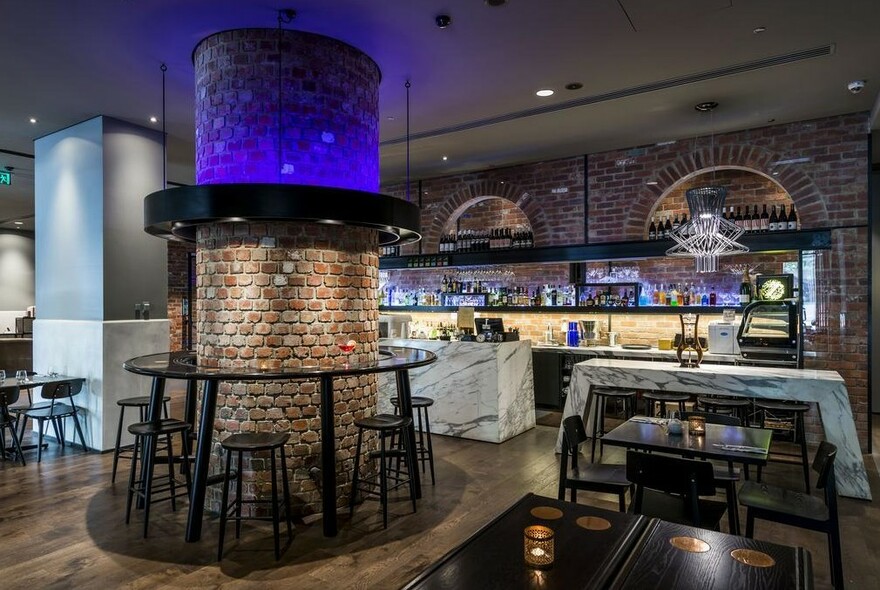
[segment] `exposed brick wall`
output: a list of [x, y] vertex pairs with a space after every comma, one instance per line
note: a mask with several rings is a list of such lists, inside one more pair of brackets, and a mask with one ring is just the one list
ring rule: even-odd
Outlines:
[[[802, 230], [867, 224], [868, 133], [869, 121], [867, 112], [845, 115], [716, 135], [714, 154], [705, 138], [659, 146], [648, 146], [591, 154], [587, 158], [589, 242], [644, 240], [652, 215], [659, 211], [684, 211], [683, 191], [690, 187], [706, 184], [714, 167], [716, 180], [729, 188], [727, 205], [795, 204]], [[532, 224], [538, 245], [583, 243], [583, 156], [576, 156], [561, 160], [427, 180], [423, 180], [423, 253], [436, 253], [439, 230], [481, 195], [499, 196], [519, 205]], [[846, 380], [863, 449], [867, 440], [867, 264], [868, 238], [866, 229], [833, 230], [834, 248], [819, 255], [824, 264], [817, 287], [823, 320], [820, 333], [811, 335], [806, 349], [819, 355], [807, 364], [839, 371]], [[627, 261], [618, 264], [639, 267], [643, 282], [704, 282], [722, 289], [734, 289], [741, 279], [734, 273], [697, 276], [677, 261], [661, 258], [634, 263]], [[764, 273], [777, 272], [786, 258], [747, 255], [722, 261], [722, 266], [746, 263]], [[522, 282], [533, 284], [565, 282], [568, 274], [555, 264], [543, 280], [538, 271], [511, 268]], [[532, 323], [522, 314], [511, 315], [510, 322], [541, 338], [548, 321], [562, 321], [559, 315], [538, 316]], [[431, 286], [439, 283], [435, 276], [414, 274], [435, 271], [399, 271], [387, 276], [401, 286], [421, 286], [413, 276], [429, 277]], [[652, 341], [657, 331], [669, 329], [655, 315], [631, 320]], [[384, 191], [402, 197], [405, 186], [385, 186]], [[814, 440], [820, 431], [813, 414], [810, 434]], [[777, 163], [808, 157], [806, 162], [783, 164]], [[568, 193], [550, 192], [561, 187], [570, 188]]]
[[[197, 347], [199, 362], [207, 366], [232, 367], [287, 367], [330, 366], [346, 357], [336, 346], [340, 338], [357, 340], [357, 349], [346, 358], [359, 361], [378, 358], [378, 316], [376, 294], [378, 279], [377, 235], [374, 230], [312, 224], [256, 223], [202, 225], [198, 231], [197, 267], [198, 271]], [[291, 492], [299, 512], [320, 511], [320, 497], [307, 471], [321, 462], [320, 412], [333, 410], [336, 429], [337, 505], [347, 506], [357, 430], [352, 421], [374, 411], [377, 391], [375, 375], [336, 379], [334, 386], [335, 406], [331, 409], [322, 408], [316, 382], [221, 383], [215, 427], [215, 441], [233, 432], [285, 432], [291, 434], [287, 456], [292, 477]], [[245, 469], [247, 493], [261, 493], [269, 476], [259, 458]]]
[[442, 233], [454, 232], [457, 227], [463, 230], [484, 230], [498, 228], [505, 228], [514, 229], [519, 228], [530, 229], [529, 221], [525, 214], [514, 204], [507, 200], [499, 198], [488, 198], [473, 205], [464, 211], [458, 218], [449, 220]]
[[357, 49], [335, 39], [301, 31], [284, 30], [281, 43], [282, 89], [279, 101], [278, 70], [278, 29], [237, 29], [214, 34], [201, 41], [193, 51], [196, 80], [196, 167], [198, 184], [225, 182], [276, 182], [340, 187], [377, 191], [379, 174], [378, 163], [378, 87], [381, 75], [374, 61]]

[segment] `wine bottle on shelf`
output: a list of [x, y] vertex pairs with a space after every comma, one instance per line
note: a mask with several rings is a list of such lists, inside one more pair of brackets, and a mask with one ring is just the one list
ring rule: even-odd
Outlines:
[[748, 270], [744, 270], [743, 277], [740, 289], [739, 303], [744, 306], [749, 304], [751, 301], [751, 285]]
[[[685, 225], [688, 221], [688, 216], [685, 212], [682, 216], [681, 225]], [[693, 228], [688, 228], [685, 230], [686, 234], [686, 235], [690, 235], [689, 233], [692, 229]]]
[[737, 206], [736, 214], [734, 218], [734, 222], [738, 227], [743, 228], [744, 228], [744, 220], [741, 211], [741, 207]]
[[678, 214], [677, 212], [672, 223], [672, 230], [676, 230], [680, 225], [680, 220]]
[[769, 231], [769, 215], [767, 211], [767, 205], [764, 203], [762, 212], [760, 216], [760, 231], [765, 232]]
[[709, 306], [715, 306], [717, 303], [717, 295], [715, 290], [712, 286], [711, 289], [709, 293], [708, 302]]
[[743, 216], [742, 225], [743, 229], [747, 232], [753, 231], [752, 224], [752, 217], [749, 211], [749, 207], [747, 204], [745, 207], [745, 215]]
[[664, 239], [669, 238], [671, 234], [672, 229], [672, 225], [669, 214], [668, 216], [667, 214], [664, 227], [663, 236]]
[[769, 231], [773, 232], [778, 230], [778, 218], [775, 205], [772, 206], [772, 211], [769, 217], [768, 230]]
[[777, 231], [786, 231], [788, 228], [788, 218], [785, 209], [786, 205], [782, 205], [781, 212], [778, 219], [777, 224]]
[[657, 240], [657, 232], [655, 222], [655, 218], [652, 216], [650, 225], [648, 229], [648, 240]]
[[797, 230], [797, 216], [795, 210], [794, 205], [792, 205], [788, 216], [787, 223], [787, 228], [789, 231], [793, 231]]

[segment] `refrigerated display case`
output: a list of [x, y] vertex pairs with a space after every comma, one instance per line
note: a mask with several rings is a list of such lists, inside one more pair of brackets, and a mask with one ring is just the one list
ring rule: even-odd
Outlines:
[[787, 299], [776, 301], [755, 301], [745, 308], [737, 339], [744, 363], [798, 367], [801, 354], [799, 343], [800, 323], [800, 307], [797, 299]]

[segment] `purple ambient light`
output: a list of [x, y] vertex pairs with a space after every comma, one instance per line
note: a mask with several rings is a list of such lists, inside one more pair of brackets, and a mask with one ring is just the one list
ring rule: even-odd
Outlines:
[[317, 34], [287, 30], [281, 31], [281, 80], [278, 74], [278, 49], [279, 31], [275, 29], [238, 29], [210, 35], [198, 44], [193, 53], [196, 76], [196, 184], [275, 183], [335, 187], [377, 192], [379, 185], [379, 149], [378, 86], [382, 76], [375, 62], [359, 50], [340, 41]]

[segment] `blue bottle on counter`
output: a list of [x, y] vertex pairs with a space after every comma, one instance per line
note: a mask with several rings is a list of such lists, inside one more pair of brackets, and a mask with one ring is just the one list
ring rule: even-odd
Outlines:
[[578, 326], [576, 321], [568, 322], [568, 327], [566, 341], [566, 345], [570, 347], [577, 347], [579, 344], [579, 339]]

